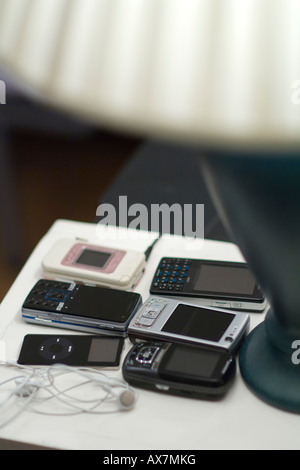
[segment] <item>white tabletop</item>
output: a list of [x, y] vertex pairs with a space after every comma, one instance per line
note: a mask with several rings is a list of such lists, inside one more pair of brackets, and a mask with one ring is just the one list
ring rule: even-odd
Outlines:
[[[0, 429], [0, 438], [60, 449], [103, 449], [107, 450], [144, 449], [186, 450], [217, 449], [299, 449], [300, 421], [298, 416], [274, 408], [257, 399], [247, 388], [237, 370], [236, 378], [230, 391], [221, 401], [213, 402], [171, 396], [139, 389], [137, 403], [133, 410], [104, 415], [83, 414], [72, 416], [46, 416], [27, 411], [23, 411], [8, 424]], [[0, 332], [3, 339], [1, 346], [5, 345], [6, 359], [16, 361], [24, 335], [30, 333], [47, 334], [54, 333], [49, 327], [26, 324], [21, 317], [21, 305], [34, 283], [42, 277], [41, 260], [56, 239], [64, 237], [80, 237], [99, 244], [99, 227], [91, 224], [62, 220], [58, 220], [38, 244], [6, 296], [0, 306]], [[156, 244], [147, 265], [146, 272], [136, 288], [145, 301], [149, 295], [149, 287], [157, 264], [162, 256], [191, 257], [222, 260], [244, 261], [238, 248], [234, 244], [207, 240], [193, 240], [169, 236], [163, 238]], [[111, 228], [106, 230], [106, 238], [101, 240], [102, 245], [131, 248], [143, 251], [157, 235]], [[4, 365], [0, 365], [1, 382], [19, 374], [17, 368]], [[18, 410], [16, 402], [12, 401], [10, 407], [0, 413], [0, 424], [5, 417]], [[251, 329], [264, 319], [264, 314], [251, 314]], [[122, 378], [121, 370], [107, 373]], [[131, 346], [127, 338], [125, 352]], [[67, 330], [56, 330], [66, 334]]]

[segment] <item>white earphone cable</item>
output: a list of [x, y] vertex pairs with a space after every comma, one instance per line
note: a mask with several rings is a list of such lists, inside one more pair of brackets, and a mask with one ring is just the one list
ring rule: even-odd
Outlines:
[[[67, 416], [84, 413], [91, 414], [109, 414], [124, 410], [129, 410], [134, 407], [137, 397], [137, 392], [124, 381], [108, 377], [101, 371], [89, 368], [76, 368], [61, 364], [45, 367], [36, 368], [17, 364], [11, 360], [2, 365], [12, 366], [22, 370], [24, 374], [15, 376], [0, 383], [0, 388], [14, 381], [14, 386], [0, 403], [0, 411], [4, 410], [14, 397], [19, 409], [14, 412], [7, 418], [0, 421], [0, 428], [5, 426], [18, 416], [22, 411], [27, 410], [38, 414], [54, 416]], [[76, 396], [74, 392], [85, 386], [89, 386], [88, 391], [89, 397]], [[68, 374], [74, 383], [59, 385], [59, 378], [65, 379]], [[63, 407], [63, 411], [57, 411], [57, 406], [51, 406], [51, 401], [55, 400]], [[99, 397], [99, 388], [91, 388], [92, 384], [101, 386], [104, 395]], [[109, 409], [97, 409], [102, 405], [110, 405]]]

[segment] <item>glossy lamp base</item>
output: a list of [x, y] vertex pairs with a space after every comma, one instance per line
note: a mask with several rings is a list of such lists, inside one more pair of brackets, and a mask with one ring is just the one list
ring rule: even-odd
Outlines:
[[285, 351], [275, 346], [270, 340], [266, 328], [265, 322], [263, 322], [250, 333], [245, 340], [241, 348], [239, 358], [240, 371], [245, 382], [254, 394], [264, 401], [273, 406], [289, 412], [300, 413], [300, 365], [293, 364], [292, 359], [293, 350]]

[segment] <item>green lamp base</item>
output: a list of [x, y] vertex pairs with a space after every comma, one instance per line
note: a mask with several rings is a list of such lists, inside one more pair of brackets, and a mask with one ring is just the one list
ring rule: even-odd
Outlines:
[[283, 410], [295, 413], [300, 413], [300, 365], [294, 364], [292, 360], [292, 356], [296, 351], [291, 348], [290, 351], [280, 349], [271, 342], [268, 335], [264, 321], [247, 336], [242, 345], [239, 356], [239, 363], [241, 374], [245, 382], [254, 394], [267, 403]]

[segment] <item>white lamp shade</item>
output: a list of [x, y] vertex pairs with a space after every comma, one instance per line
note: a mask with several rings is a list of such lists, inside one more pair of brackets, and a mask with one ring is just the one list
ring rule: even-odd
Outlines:
[[300, 0], [0, 0], [0, 64], [49, 103], [107, 125], [145, 133], [169, 136], [209, 146], [286, 149], [298, 149], [300, 142]]

